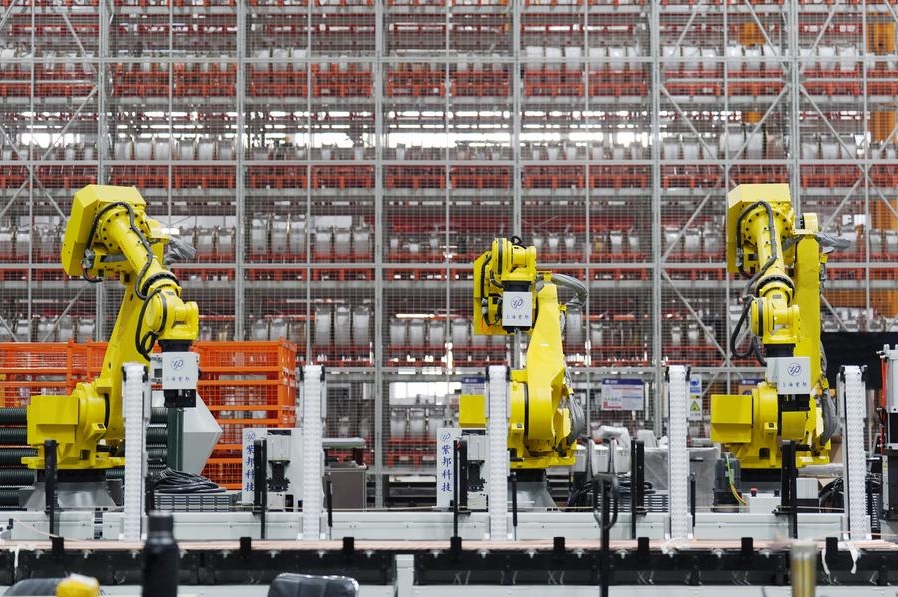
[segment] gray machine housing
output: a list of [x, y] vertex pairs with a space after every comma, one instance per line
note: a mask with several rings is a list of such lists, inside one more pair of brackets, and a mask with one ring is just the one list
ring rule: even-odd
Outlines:
[[301, 509], [303, 480], [303, 445], [301, 428], [244, 428], [243, 433], [242, 488], [242, 503], [253, 505], [254, 493], [254, 441], [260, 439], [266, 439], [267, 462], [264, 468], [268, 510], [276, 511], [297, 511]]
[[[437, 447], [437, 482], [447, 489], [454, 488], [456, 469], [460, 472], [459, 483], [465, 487], [459, 487], [459, 491], [466, 489], [465, 494], [459, 497], [459, 507], [473, 511], [488, 510], [489, 454], [488, 436], [485, 428], [466, 428], [448, 427], [439, 429]], [[437, 490], [437, 508], [448, 509], [452, 507], [454, 492]], [[462, 440], [464, 448], [460, 453], [461, 461], [456, 464], [454, 446], [456, 440]]]
[[[266, 439], [266, 454], [265, 479], [267, 495], [267, 509], [273, 511], [302, 511], [304, 451], [302, 430], [298, 428], [245, 428], [243, 434], [242, 485], [241, 502], [250, 506], [254, 502], [254, 440]], [[328, 482], [332, 484], [332, 506], [334, 510], [364, 510], [366, 506], [366, 479], [367, 467], [353, 462], [325, 463], [322, 469], [325, 474], [322, 480], [324, 491]], [[365, 442], [359, 438], [325, 438], [322, 443], [322, 449], [364, 448]], [[324, 459], [323, 450], [318, 457]]]

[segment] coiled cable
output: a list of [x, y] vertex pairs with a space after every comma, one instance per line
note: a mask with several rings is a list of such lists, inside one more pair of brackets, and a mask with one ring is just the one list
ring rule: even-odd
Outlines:
[[209, 479], [201, 475], [175, 470], [167, 467], [153, 475], [153, 483], [155, 491], [161, 493], [175, 494], [196, 493], [221, 493], [226, 490]]

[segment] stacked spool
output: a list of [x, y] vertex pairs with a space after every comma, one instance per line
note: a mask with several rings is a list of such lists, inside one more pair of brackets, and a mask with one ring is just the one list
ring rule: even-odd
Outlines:
[[365, 304], [357, 305], [322, 303], [314, 305], [314, 317], [312, 332], [313, 352], [317, 355], [320, 362], [342, 362], [369, 359], [372, 318], [370, 307]]

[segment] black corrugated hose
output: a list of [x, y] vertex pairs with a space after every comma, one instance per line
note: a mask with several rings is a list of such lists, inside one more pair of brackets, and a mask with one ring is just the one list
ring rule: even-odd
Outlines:
[[181, 494], [186, 493], [221, 493], [226, 490], [209, 479], [201, 475], [174, 470], [170, 468], [166, 468], [153, 475], [154, 488], [156, 492]]

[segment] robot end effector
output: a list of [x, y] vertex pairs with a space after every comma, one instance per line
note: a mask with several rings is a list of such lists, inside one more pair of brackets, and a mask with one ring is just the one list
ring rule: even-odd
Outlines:
[[490, 250], [482, 254], [475, 262], [474, 312], [474, 334], [499, 335], [513, 333], [514, 329], [529, 330], [533, 324], [533, 311], [535, 306], [533, 298], [534, 285], [538, 279], [536, 247], [524, 247], [517, 238], [510, 239], [498, 238], [493, 240]]

